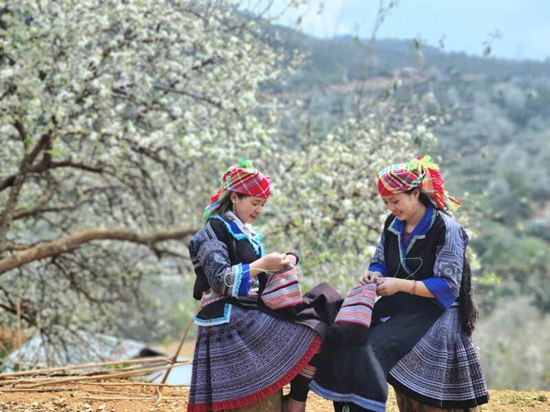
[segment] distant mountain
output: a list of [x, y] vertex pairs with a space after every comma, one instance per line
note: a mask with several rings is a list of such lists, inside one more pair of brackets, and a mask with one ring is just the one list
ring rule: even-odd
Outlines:
[[[465, 53], [449, 52], [431, 46], [419, 45], [415, 48], [415, 40], [389, 39], [378, 39], [372, 42], [349, 35], [335, 37], [328, 39], [319, 39], [284, 26], [276, 26], [267, 29], [269, 33], [268, 40], [276, 47], [283, 47], [289, 51], [296, 50], [308, 56], [305, 65], [294, 80], [287, 85], [292, 88], [308, 88], [320, 83], [337, 83], [377, 76], [392, 76], [395, 71], [404, 67], [419, 66], [435, 69], [444, 74], [457, 75], [477, 75], [484, 76], [494, 81], [507, 80], [515, 76], [550, 76], [550, 61], [541, 62], [533, 61], [520, 61], [469, 55]], [[421, 52], [422, 58], [418, 58]]]
[[443, 159], [448, 190], [464, 201], [463, 209], [475, 215], [470, 225], [478, 233], [471, 243], [480, 261], [476, 274], [480, 280], [479, 296], [483, 313], [488, 314], [500, 299], [525, 294], [541, 312], [550, 313], [550, 244], [547, 230], [550, 220], [547, 207], [550, 201], [550, 62], [520, 61], [468, 55], [420, 45], [413, 40], [383, 39], [371, 41], [350, 36], [319, 39], [289, 28], [280, 26], [266, 29], [266, 39], [274, 47], [291, 53], [297, 51], [306, 56], [304, 63], [294, 76], [265, 86], [284, 100], [302, 100], [307, 114], [309, 135], [298, 129], [298, 122], [286, 122], [287, 134], [302, 139], [326, 135], [354, 114], [358, 94], [380, 100], [391, 99], [395, 107], [436, 115], [442, 121], [434, 130], [439, 144], [429, 151], [434, 157]]

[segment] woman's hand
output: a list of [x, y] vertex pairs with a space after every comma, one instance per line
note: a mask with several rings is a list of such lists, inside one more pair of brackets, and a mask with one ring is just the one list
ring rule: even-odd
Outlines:
[[377, 283], [383, 276], [380, 272], [374, 271], [376, 272], [368, 271], [367, 273], [362, 275], [360, 279], [360, 283], [364, 285], [364, 284]]
[[407, 280], [391, 277], [385, 277], [379, 280], [378, 285], [376, 291], [378, 296], [389, 296], [401, 291], [405, 291], [406, 284]]
[[252, 275], [256, 275], [262, 272], [277, 272], [287, 267], [290, 263], [290, 262], [286, 254], [276, 253], [275, 252], [266, 255], [259, 259], [253, 262], [250, 266], [253, 271]]

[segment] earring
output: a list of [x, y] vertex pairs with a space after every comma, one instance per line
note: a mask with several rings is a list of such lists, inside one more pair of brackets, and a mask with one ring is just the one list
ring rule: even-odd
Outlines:
[[232, 210], [234, 214], [236, 210], [236, 203], [234, 202], [232, 202]]

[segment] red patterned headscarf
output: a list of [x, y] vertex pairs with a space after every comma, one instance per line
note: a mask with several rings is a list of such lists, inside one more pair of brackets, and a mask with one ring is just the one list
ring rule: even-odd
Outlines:
[[271, 177], [261, 174], [253, 165], [251, 161], [243, 158], [239, 160], [239, 164], [233, 164], [220, 179], [220, 186], [217, 192], [211, 198], [209, 203], [205, 209], [204, 216], [206, 221], [219, 206], [225, 194], [229, 191], [239, 193], [248, 196], [253, 196], [267, 199], [270, 194]]
[[438, 209], [454, 212], [460, 206], [460, 202], [448, 194], [444, 187], [444, 182], [437, 164], [433, 163], [430, 156], [423, 156], [404, 163], [394, 164], [383, 169], [379, 172], [378, 187], [378, 191], [381, 196], [389, 196], [393, 194], [406, 192], [415, 188], [418, 188], [426, 194]]

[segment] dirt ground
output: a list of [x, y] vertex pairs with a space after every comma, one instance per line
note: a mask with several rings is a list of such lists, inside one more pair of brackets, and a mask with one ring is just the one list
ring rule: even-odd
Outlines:
[[[35, 388], [41, 391], [23, 392], [2, 392], [6, 387], [0, 388], [0, 411], [30, 412], [155, 412], [186, 411], [188, 392], [188, 387], [165, 387], [161, 389], [155, 385], [142, 385], [135, 382], [110, 380], [106, 382], [85, 383], [76, 383], [52, 386], [45, 388]], [[484, 412], [514, 412], [518, 411], [533, 412], [550, 412], [550, 392], [541, 392], [490, 391], [491, 402], [482, 408]], [[330, 402], [310, 393], [307, 404], [306, 412], [329, 412], [333, 410]], [[192, 358], [193, 343], [186, 343], [180, 356]], [[387, 412], [398, 412], [394, 397], [391, 392], [387, 408]], [[174, 344], [161, 348], [169, 354], [173, 354]]]
[[[116, 385], [124, 381], [102, 384], [81, 385], [75, 384], [61, 388], [51, 388], [57, 391], [41, 392], [18, 392], [0, 393], [0, 411], [29, 412], [142, 412], [186, 411], [188, 388], [183, 387], [169, 387], [159, 391], [156, 387], [142, 388], [135, 386]], [[491, 402], [482, 408], [485, 412], [514, 412], [518, 411], [533, 412], [550, 412], [550, 392], [533, 392], [491, 391]], [[333, 410], [331, 403], [313, 394], [308, 399], [306, 412], [329, 412]], [[387, 410], [389, 412], [398, 412], [392, 395]]]

